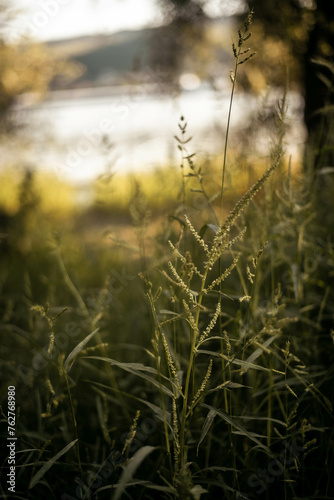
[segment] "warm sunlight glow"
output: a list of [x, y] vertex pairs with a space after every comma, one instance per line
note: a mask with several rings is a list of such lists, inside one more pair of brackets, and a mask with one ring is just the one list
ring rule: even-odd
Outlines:
[[179, 82], [181, 86], [184, 90], [194, 90], [200, 87], [201, 81], [199, 77], [196, 74], [192, 73], [183, 73], [180, 77]]

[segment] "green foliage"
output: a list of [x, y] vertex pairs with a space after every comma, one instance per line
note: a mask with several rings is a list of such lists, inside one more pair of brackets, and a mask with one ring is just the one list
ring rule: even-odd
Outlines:
[[18, 97], [24, 94], [29, 94], [34, 101], [37, 101], [44, 97], [53, 79], [57, 76], [69, 81], [78, 77], [80, 73], [79, 67], [69, 63], [62, 59], [54, 57], [45, 45], [29, 40], [24, 37], [18, 38], [14, 43], [8, 42], [6, 37], [3, 33], [9, 20], [14, 17], [13, 6], [7, 1], [0, 1], [0, 133], [13, 132], [19, 124], [12, 111], [14, 106], [17, 102]]

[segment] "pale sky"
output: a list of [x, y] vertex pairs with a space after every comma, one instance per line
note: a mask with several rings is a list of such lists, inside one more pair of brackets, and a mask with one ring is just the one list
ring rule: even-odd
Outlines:
[[71, 37], [83, 34], [106, 33], [127, 29], [137, 29], [147, 26], [157, 25], [162, 20], [155, 0], [14, 0], [13, 5], [23, 8], [23, 11], [13, 25], [13, 29], [17, 30], [40, 40], [48, 40]]
[[[155, 0], [13, 0], [12, 7], [20, 7], [24, 10], [16, 21], [11, 26], [12, 39], [18, 37], [22, 34], [31, 36], [38, 40], [49, 40], [74, 37], [74, 36], [98, 33], [107, 33], [119, 31], [125, 29], [138, 29], [148, 26], [155, 26], [161, 24], [162, 20], [161, 13]], [[235, 12], [243, 2], [243, 0], [209, 0], [207, 4], [207, 13], [214, 16], [224, 14], [228, 15]]]

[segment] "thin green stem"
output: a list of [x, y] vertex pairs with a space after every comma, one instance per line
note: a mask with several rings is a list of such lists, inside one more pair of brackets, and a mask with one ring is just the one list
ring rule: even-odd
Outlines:
[[[234, 96], [236, 81], [237, 72], [238, 64], [238, 59], [236, 59], [232, 88], [230, 99], [228, 115], [227, 125], [225, 137], [224, 154], [223, 161], [222, 178], [221, 187], [220, 210], [220, 226], [222, 225], [223, 217], [223, 199], [225, 179], [227, 153], [229, 135], [231, 118], [232, 108]], [[240, 48], [239, 51], [240, 53]]]
[[[188, 400], [189, 394], [190, 378], [193, 368], [195, 352], [197, 334], [197, 330], [193, 330], [193, 335], [187, 371], [184, 393], [183, 406], [182, 411], [180, 431], [180, 445], [181, 467], [185, 462], [185, 452], [184, 448], [187, 414]], [[198, 327], [200, 310], [204, 294], [205, 284], [209, 269], [210, 268], [206, 267], [203, 277], [197, 305], [198, 305], [196, 313], [195, 322], [196, 327]]]
[[267, 418], [268, 416], [267, 425], [267, 445], [269, 449], [271, 444], [272, 420], [271, 422], [272, 414], [272, 400], [273, 380], [273, 375], [272, 371], [273, 367], [273, 363], [272, 356], [270, 358], [270, 363], [269, 382], [268, 399]]
[[[255, 52], [252, 53], [248, 56], [244, 56], [251, 49], [242, 50], [245, 41], [251, 37], [251, 33], [248, 33], [254, 12], [252, 8], [246, 20], [244, 25], [244, 29], [243, 34], [239, 29], [238, 33], [239, 35], [238, 47], [237, 49], [233, 42], [232, 46], [235, 59], [235, 65], [234, 72], [231, 72], [232, 88], [230, 99], [226, 132], [225, 137], [224, 152], [222, 174], [221, 192], [220, 207], [220, 226], [222, 225], [223, 215], [223, 200], [225, 179], [226, 165], [228, 142], [229, 137], [232, 108], [237, 77], [238, 66], [246, 62], [254, 56]], [[239, 60], [242, 55], [244, 57], [243, 60]]]
[[70, 388], [66, 371], [64, 369], [64, 375], [69, 398], [70, 405], [73, 423], [74, 426], [75, 436], [77, 440], [76, 446], [78, 463], [80, 474], [82, 478], [82, 468], [80, 455], [79, 440], [78, 430], [77, 425], [72, 398]]
[[[161, 337], [161, 329], [159, 321], [157, 315], [153, 296], [151, 290], [151, 283], [144, 278], [144, 281], [147, 289], [145, 293], [149, 303], [153, 321], [154, 329], [153, 328], [154, 336], [154, 347], [156, 363], [156, 367], [159, 375], [158, 376], [160, 399], [163, 415], [164, 434], [167, 453], [171, 474], [173, 474], [172, 459], [169, 440], [169, 435], [167, 419], [167, 415], [165, 398], [162, 389], [163, 385], [161, 375], [162, 371], [161, 366], [160, 345]], [[175, 393], [174, 384], [172, 384], [172, 388], [174, 395]]]

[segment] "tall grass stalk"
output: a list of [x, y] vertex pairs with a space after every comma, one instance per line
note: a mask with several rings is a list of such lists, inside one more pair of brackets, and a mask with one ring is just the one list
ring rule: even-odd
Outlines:
[[223, 200], [225, 184], [225, 177], [227, 157], [227, 153], [231, 119], [234, 96], [237, 80], [238, 67], [250, 60], [257, 52], [252, 52], [246, 56], [250, 52], [250, 48], [244, 49], [244, 43], [251, 37], [251, 33], [249, 30], [254, 13], [254, 9], [251, 9], [250, 13], [245, 21], [243, 31], [239, 30], [238, 31], [239, 38], [237, 48], [234, 42], [232, 45], [235, 62], [234, 70], [231, 71], [230, 76], [232, 84], [232, 88], [230, 98], [227, 121], [224, 146], [224, 150], [222, 172], [220, 203], [220, 225], [222, 225], [223, 217]]
[[[164, 276], [183, 294], [184, 311], [180, 316], [185, 318], [189, 326], [189, 337], [188, 358], [185, 364], [185, 380], [181, 404], [179, 430], [176, 418], [176, 398], [173, 402], [174, 438], [177, 434], [174, 476], [174, 481], [180, 492], [184, 489], [188, 457], [187, 437], [194, 411], [206, 389], [212, 370], [212, 358], [210, 361], [208, 371], [198, 389], [196, 391], [196, 359], [200, 346], [209, 339], [212, 330], [218, 321], [221, 346], [222, 374], [225, 408], [226, 415], [232, 415], [232, 394], [228, 394], [225, 386], [228, 382], [226, 373], [231, 381], [231, 361], [230, 356], [231, 348], [227, 332], [223, 333], [222, 316], [222, 284], [237, 265], [241, 254], [235, 253], [232, 264], [222, 271], [222, 257], [226, 251], [232, 252], [232, 247], [244, 236], [244, 230], [230, 240], [229, 234], [236, 220], [245, 209], [258, 191], [281, 163], [282, 151], [278, 151], [271, 165], [262, 177], [239, 201], [223, 224], [223, 198], [229, 133], [233, 101], [237, 76], [238, 67], [249, 60], [254, 56], [254, 52], [247, 55], [250, 49], [243, 49], [243, 45], [251, 36], [249, 29], [253, 14], [252, 10], [245, 21], [243, 32], [239, 30], [238, 49], [233, 43], [233, 51], [236, 62], [234, 72], [231, 76], [232, 87], [225, 141], [220, 203], [220, 225], [215, 227], [215, 234], [211, 244], [206, 243], [194, 227], [189, 219], [185, 216], [185, 222], [197, 245], [204, 251], [205, 257], [203, 264], [203, 270], [193, 267], [191, 273], [185, 281], [181, 276], [177, 268], [177, 259], [182, 261], [184, 270], [187, 260], [186, 256], [170, 242], [175, 258], [174, 264], [168, 262], [169, 272], [163, 271]], [[207, 310], [202, 301], [218, 287], [218, 300], [216, 304], [216, 311], [212, 320], [205, 330], [201, 332], [202, 315]], [[231, 418], [228, 419], [230, 448], [233, 455], [234, 487], [238, 489], [238, 481], [233, 432], [234, 428]], [[198, 291], [194, 292], [191, 287], [191, 281], [194, 274], [200, 279]], [[218, 264], [218, 277], [210, 280], [209, 276], [217, 262]], [[163, 339], [167, 339], [162, 327], [159, 323], [159, 318], [155, 315], [159, 332]], [[195, 171], [191, 158], [187, 156], [191, 171]], [[184, 141], [178, 140], [180, 149], [184, 149]], [[176, 362], [166, 359], [167, 365]], [[224, 353], [226, 342], [227, 358]], [[184, 183], [181, 190], [184, 192]], [[183, 125], [182, 132], [186, 129]]]
[[[243, 31], [238, 30], [238, 42], [237, 47], [233, 42], [232, 46], [235, 63], [234, 70], [231, 71], [230, 76], [232, 85], [227, 120], [224, 147], [222, 174], [220, 193], [220, 198], [219, 225], [222, 226], [223, 220], [223, 204], [225, 185], [225, 177], [227, 162], [227, 154], [233, 104], [239, 66], [248, 61], [255, 55], [255, 51], [249, 54], [250, 48], [244, 49], [244, 43], [251, 38], [251, 33], [249, 30], [254, 13], [252, 8], [244, 23]], [[227, 393], [226, 388], [224, 391], [224, 397], [225, 411], [227, 414], [232, 413], [232, 395]], [[220, 334], [222, 338], [221, 343], [221, 353], [224, 354], [224, 346], [222, 320], [220, 315], [219, 320], [219, 326]], [[229, 437], [231, 450], [234, 450], [232, 431], [233, 429], [229, 425]], [[223, 383], [226, 383], [226, 377], [225, 362], [222, 357], [222, 369]], [[220, 283], [219, 292], [219, 303], [221, 308], [222, 294], [222, 283]], [[222, 266], [221, 259], [219, 259], [219, 275], [222, 275]], [[236, 464], [235, 455], [233, 452], [233, 462], [234, 468], [236, 471]], [[236, 487], [237, 481], [236, 472], [234, 476]]]

